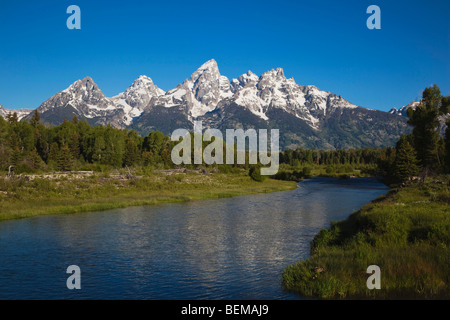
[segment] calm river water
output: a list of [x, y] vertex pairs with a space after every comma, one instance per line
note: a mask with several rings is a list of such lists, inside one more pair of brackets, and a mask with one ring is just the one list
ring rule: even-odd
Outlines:
[[[365, 204], [388, 191], [386, 186], [372, 179], [363, 178], [344, 180], [316, 178], [298, 184], [297, 190], [265, 194], [249, 195], [216, 200], [204, 200], [182, 203], [130, 208], [82, 214], [45, 216], [19, 220], [0, 222], [0, 299], [231, 299], [235, 300], [254, 299], [300, 299], [296, 295], [284, 291], [280, 283], [281, 273], [287, 265], [309, 256], [309, 243], [320, 229], [329, 226], [330, 221], [342, 220]], [[66, 285], [68, 265], [78, 265], [81, 270], [81, 290], [68, 290]]]

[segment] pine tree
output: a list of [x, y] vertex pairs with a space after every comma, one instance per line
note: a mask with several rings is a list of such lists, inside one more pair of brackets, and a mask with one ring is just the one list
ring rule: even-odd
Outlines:
[[49, 153], [47, 159], [47, 164], [54, 169], [58, 167], [59, 155], [60, 152], [58, 144], [55, 142], [53, 142], [50, 146], [50, 148]]
[[69, 141], [69, 148], [73, 159], [78, 159], [80, 155], [80, 148], [79, 141], [79, 137], [76, 131], [74, 131]]
[[14, 124], [18, 123], [19, 119], [18, 121], [18, 116], [16, 112], [12, 113], [10, 112], [7, 116], [7, 120], [9, 124]]
[[37, 152], [36, 146], [32, 151], [29, 157], [31, 167], [34, 169], [39, 169], [41, 165], [42, 160]]
[[442, 98], [440, 90], [436, 84], [434, 86], [427, 88], [423, 91], [422, 100], [415, 110], [409, 109], [408, 112], [409, 119], [408, 123], [414, 126], [412, 135], [413, 139], [413, 144], [416, 151], [418, 159], [421, 165], [425, 168], [436, 170], [440, 167], [440, 160], [438, 154], [438, 150], [439, 134], [437, 129], [439, 125], [438, 117], [439, 113], [439, 108]]
[[20, 140], [18, 136], [15, 132], [12, 132], [9, 137], [9, 146], [11, 150], [10, 165], [17, 165], [19, 162], [21, 158], [20, 144]]
[[402, 136], [398, 142], [396, 148], [396, 157], [394, 163], [394, 178], [399, 181], [404, 181], [409, 178], [419, 173], [420, 167], [418, 166], [418, 162], [416, 152], [408, 140], [407, 136]]
[[40, 122], [40, 115], [37, 109], [35, 109], [35, 110], [32, 117], [30, 122], [33, 127], [36, 127]]
[[64, 145], [61, 149], [59, 154], [58, 161], [58, 168], [63, 171], [71, 171], [72, 169], [72, 155], [70, 149], [67, 145]]
[[132, 137], [129, 137], [126, 142], [125, 147], [125, 151], [124, 156], [123, 165], [126, 166], [130, 167], [135, 165], [139, 159], [139, 151], [137, 146]]

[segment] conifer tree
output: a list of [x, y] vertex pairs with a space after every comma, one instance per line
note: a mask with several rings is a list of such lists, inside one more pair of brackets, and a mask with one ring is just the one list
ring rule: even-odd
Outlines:
[[47, 164], [48, 164], [52, 167], [58, 167], [59, 155], [60, 152], [58, 144], [55, 142], [53, 142], [50, 146], [50, 148], [47, 160]]
[[72, 155], [70, 149], [67, 145], [64, 145], [61, 149], [59, 154], [58, 161], [58, 168], [63, 171], [71, 171], [72, 169]]
[[427, 88], [423, 91], [422, 100], [415, 110], [408, 109], [408, 113], [409, 119], [408, 123], [414, 126], [412, 135], [413, 139], [413, 144], [416, 151], [419, 162], [425, 168], [437, 170], [440, 165], [440, 160], [438, 154], [439, 133], [438, 132], [439, 120], [438, 122], [439, 109], [442, 98], [440, 90], [436, 84], [434, 86]]
[[74, 131], [69, 141], [69, 148], [73, 159], [78, 159], [80, 155], [80, 148], [79, 141], [79, 137], [76, 131]]
[[395, 179], [399, 181], [403, 181], [413, 176], [418, 174], [420, 169], [418, 163], [416, 152], [408, 140], [407, 136], [402, 136], [398, 142], [396, 148], [396, 157], [394, 163], [394, 175]]
[[37, 109], [35, 109], [32, 117], [30, 122], [33, 127], [36, 127], [40, 122], [40, 115]]
[[139, 151], [137, 146], [133, 138], [129, 137], [126, 142], [125, 147], [125, 151], [124, 156], [123, 165], [128, 167], [132, 166], [136, 164], [139, 158]]

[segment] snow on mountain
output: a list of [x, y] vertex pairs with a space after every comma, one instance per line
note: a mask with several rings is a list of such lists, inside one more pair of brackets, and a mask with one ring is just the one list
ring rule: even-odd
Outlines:
[[20, 120], [29, 114], [34, 110], [30, 109], [24, 109], [26, 108], [18, 109], [7, 109], [0, 105], [0, 116], [1, 116], [6, 119], [9, 113], [14, 114], [12, 113], [16, 113], [18, 117], [18, 120]]
[[405, 106], [402, 106], [402, 107], [398, 109], [394, 107], [388, 112], [391, 114], [403, 116], [407, 116], [407, 111], [410, 107], [411, 108], [414, 110], [420, 103], [419, 101], [412, 101], [412, 102]]
[[123, 108], [125, 115], [124, 123], [128, 125], [133, 121], [133, 118], [140, 116], [153, 97], [157, 97], [165, 94], [164, 90], [160, 89], [153, 83], [152, 79], [142, 74], [138, 79], [136, 79], [130, 87], [126, 91], [119, 94], [111, 98], [112, 101], [118, 105]]
[[[111, 98], [106, 97], [94, 81], [90, 77], [86, 77], [82, 80], [78, 80], [62, 91], [57, 93], [53, 96], [41, 104], [38, 110], [43, 118], [52, 122], [57, 122], [66, 119], [70, 119], [75, 115], [78, 117], [86, 119], [93, 124], [111, 124], [117, 127], [124, 127], [128, 126], [132, 123], [133, 119], [141, 115], [145, 108], [153, 97], [163, 95], [165, 92], [157, 87], [149, 77], [145, 76], [140, 76], [127, 90]], [[48, 118], [45, 114], [49, 114]]]
[[263, 120], [268, 120], [266, 113], [270, 108], [280, 108], [289, 113], [308, 122], [312, 128], [317, 129], [320, 118], [326, 115], [329, 108], [353, 108], [357, 107], [339, 96], [323, 91], [313, 86], [303, 86], [296, 84], [293, 78], [289, 79], [285, 77], [283, 69], [279, 68], [268, 71], [259, 77], [250, 71], [230, 81], [227, 77], [220, 74], [216, 60], [212, 59], [200, 66], [190, 77], [173, 89], [151, 101], [150, 106], [163, 106], [168, 108], [182, 105], [191, 120], [204, 115], [220, 106], [233, 102], [249, 110]]
[[152, 106], [161, 105], [167, 107], [171, 107], [179, 105], [184, 105], [190, 117], [195, 118], [215, 109], [220, 101], [224, 99], [230, 98], [234, 95], [228, 78], [220, 74], [216, 61], [213, 58], [202, 65], [192, 74], [190, 78], [186, 80], [175, 88], [166, 92], [166, 94], [152, 101]]
[[105, 124], [110, 123], [118, 127], [122, 127], [126, 125], [126, 116], [122, 108], [118, 107], [111, 99], [107, 98], [95, 83], [90, 77], [85, 77], [84, 79], [78, 80], [62, 91], [57, 93], [41, 104], [38, 110], [41, 115], [41, 119], [48, 122], [60, 122], [66, 119], [70, 120], [75, 115], [80, 118], [87, 119], [93, 124]]
[[242, 105], [263, 119], [267, 120], [266, 112], [271, 108], [279, 108], [295, 116], [308, 122], [312, 128], [317, 129], [320, 117], [326, 116], [328, 108], [355, 108], [356, 106], [338, 96], [328, 92], [322, 91], [313, 86], [303, 86], [296, 84], [293, 78], [287, 79], [282, 68], [278, 68], [265, 72], [262, 76], [258, 78], [254, 74], [248, 73], [240, 77], [232, 82], [236, 88], [235, 101], [238, 105]]
[[240, 76], [236, 79], [232, 79], [231, 84], [233, 92], [235, 92], [244, 87], [250, 82], [257, 82], [259, 79], [259, 77], [255, 74], [249, 70], [247, 73]]

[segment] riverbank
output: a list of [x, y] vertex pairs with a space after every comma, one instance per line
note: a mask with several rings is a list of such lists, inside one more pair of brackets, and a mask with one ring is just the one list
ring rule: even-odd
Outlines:
[[[450, 298], [450, 193], [449, 189], [450, 181], [449, 175], [427, 180], [424, 184], [415, 181], [400, 189], [394, 190], [372, 202], [353, 214], [346, 220], [331, 224], [331, 228], [321, 230], [311, 243], [311, 258], [286, 267], [282, 277], [284, 287], [303, 296], [331, 299], [348, 298], [375, 299], [421, 299]], [[378, 265], [381, 271], [381, 290], [369, 290], [365, 284], [369, 275], [365, 272], [369, 265]]]
[[266, 179], [262, 182], [253, 181], [245, 171], [238, 173], [211, 173], [204, 171], [191, 171], [163, 170], [159, 172], [149, 172], [142, 174], [119, 172], [71, 174], [47, 174], [0, 179], [0, 220], [16, 219], [49, 214], [63, 214], [94, 211], [135, 206], [151, 205], [161, 203], [230, 197], [239, 195], [291, 190], [296, 188], [296, 183], [271, 179]]

